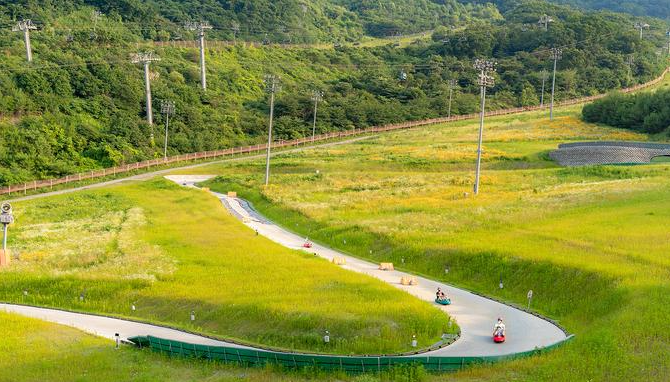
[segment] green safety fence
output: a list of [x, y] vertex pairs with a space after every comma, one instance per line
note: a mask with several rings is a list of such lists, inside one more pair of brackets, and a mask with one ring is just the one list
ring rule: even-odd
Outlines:
[[467, 366], [479, 364], [487, 364], [530, 356], [549, 351], [562, 345], [575, 336], [571, 335], [564, 340], [549, 346], [529, 351], [499, 356], [473, 357], [448, 357], [423, 355], [403, 356], [345, 356], [292, 353], [225, 346], [214, 346], [194, 344], [150, 336], [133, 337], [128, 339], [140, 347], [147, 347], [156, 352], [168, 355], [219, 361], [247, 366], [262, 366], [268, 364], [280, 365], [289, 368], [316, 367], [325, 370], [338, 370], [350, 372], [377, 372], [384, 371], [396, 366], [409, 365], [421, 365], [425, 370], [434, 372], [457, 371]]

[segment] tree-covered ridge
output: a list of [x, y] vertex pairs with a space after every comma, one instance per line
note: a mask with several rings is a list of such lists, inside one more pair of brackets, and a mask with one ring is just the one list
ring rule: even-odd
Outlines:
[[656, 92], [626, 95], [619, 93], [614, 93], [603, 99], [584, 107], [583, 112], [584, 119], [589, 122], [601, 123], [616, 127], [623, 128], [650, 134], [663, 134], [670, 138], [670, 89], [663, 89]]
[[16, 1], [0, 0], [0, 19], [32, 18], [45, 24], [56, 15], [71, 12], [84, 6], [94, 7], [111, 18], [136, 24], [134, 30], [146, 38], [157, 39], [177, 39], [185, 37], [181, 27], [185, 21], [209, 21], [214, 28], [212, 35], [219, 39], [229, 39], [242, 38], [248, 40], [293, 43], [337, 42], [356, 41], [367, 35], [379, 37], [427, 31], [441, 25], [454, 25], [464, 23], [473, 18], [500, 16], [492, 5], [464, 5], [455, 0], [446, 0], [438, 2], [426, 0], [378, 1], [324, 0], [253, 0], [249, 1], [229, 0], [123, 0], [119, 1], [99, 0], [71, 0], [49, 1], [22, 0]]
[[570, 5], [583, 8], [596, 10], [605, 9], [617, 12], [627, 13], [639, 16], [650, 16], [659, 18], [670, 19], [670, 5], [667, 0], [583, 0], [550, 0], [556, 3]]
[[[495, 87], [490, 90], [490, 109], [540, 104], [543, 69], [552, 67], [547, 53], [550, 46], [564, 46], [564, 58], [558, 63], [557, 100], [598, 93], [651, 79], [665, 66], [655, 50], [663, 40], [640, 39], [636, 32], [619, 26], [632, 20], [624, 15], [587, 13], [538, 2], [528, 2], [505, 10], [502, 20], [472, 22], [465, 28], [437, 28], [431, 41], [420, 41], [404, 49], [390, 45], [363, 49], [350, 47], [295, 49], [231, 47], [207, 51], [209, 88], [206, 93], [199, 89], [198, 52], [194, 49], [159, 48], [156, 52], [162, 60], [151, 65], [155, 127], [150, 127], [144, 120], [144, 86], [141, 66], [130, 63], [130, 54], [146, 49], [146, 30], [138, 27], [130, 10], [127, 17], [111, 12], [91, 23], [92, 8], [66, 2], [26, 3], [26, 9], [39, 9], [40, 29], [32, 34], [35, 61], [26, 65], [22, 37], [5, 29], [0, 38], [5, 55], [0, 60], [0, 185], [56, 176], [161, 156], [163, 131], [159, 100], [175, 100], [178, 112], [171, 122], [169, 154], [200, 151], [262, 141], [267, 129], [267, 101], [262, 77], [269, 72], [282, 76], [283, 90], [276, 99], [276, 137], [291, 138], [310, 135], [313, 105], [309, 97], [316, 88], [326, 93], [319, 109], [317, 133], [447, 115], [449, 108], [449, 80], [457, 80], [451, 113], [471, 113], [478, 109], [476, 75], [471, 65], [475, 57], [495, 57], [500, 63]], [[523, 25], [549, 12], [558, 20], [545, 31]], [[17, 7], [1, 7], [0, 20], [8, 25]], [[172, 33], [154, 26], [150, 34]], [[628, 69], [627, 58], [632, 55], [635, 61]], [[153, 129], [155, 143], [149, 139]]]

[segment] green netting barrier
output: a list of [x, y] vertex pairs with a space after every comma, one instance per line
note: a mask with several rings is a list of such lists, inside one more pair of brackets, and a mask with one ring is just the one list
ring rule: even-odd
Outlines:
[[262, 366], [268, 364], [280, 365], [287, 368], [294, 368], [315, 367], [325, 370], [338, 370], [350, 372], [378, 372], [387, 370], [395, 366], [410, 365], [421, 365], [425, 370], [433, 372], [458, 371], [467, 366], [479, 364], [491, 364], [497, 362], [531, 356], [552, 350], [572, 339], [575, 335], [570, 335], [564, 340], [546, 347], [524, 352], [500, 356], [474, 357], [452, 357], [430, 356], [347, 356], [292, 353], [232, 347], [233, 346], [214, 346], [194, 344], [150, 336], [141, 336], [128, 339], [140, 347], [147, 347], [156, 352], [168, 355], [218, 361], [237, 364], [245, 366]]

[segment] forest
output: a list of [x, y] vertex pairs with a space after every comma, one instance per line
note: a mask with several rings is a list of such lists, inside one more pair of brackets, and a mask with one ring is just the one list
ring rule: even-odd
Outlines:
[[670, 136], [670, 89], [664, 89], [651, 93], [644, 93], [629, 95], [614, 93], [592, 104], [586, 105], [583, 110], [583, 119], [589, 122], [606, 124], [612, 126], [654, 135], [664, 135], [666, 139]]
[[[537, 1], [523, 1], [505, 8], [455, 6], [450, 14], [460, 14], [460, 8], [470, 21], [461, 25], [461, 18], [440, 20], [430, 37], [401, 48], [392, 42], [375, 47], [339, 46], [317, 46], [288, 49], [271, 45], [251, 47], [242, 44], [207, 50], [208, 91], [199, 88], [199, 57], [197, 49], [152, 46], [154, 40], [194, 40], [194, 34], [177, 27], [177, 20], [187, 16], [177, 12], [181, 4], [187, 11], [189, 2], [159, 2], [175, 5], [172, 13], [154, 9], [151, 2], [89, 0], [0, 2], [0, 23], [7, 26], [0, 35], [0, 45], [5, 53], [0, 60], [0, 185], [58, 176], [162, 156], [163, 118], [159, 110], [162, 99], [176, 102], [176, 113], [170, 124], [169, 154], [211, 150], [262, 141], [267, 133], [268, 102], [263, 79], [266, 74], [281, 75], [282, 89], [277, 95], [275, 129], [277, 139], [309, 136], [313, 114], [312, 91], [325, 93], [318, 112], [317, 133], [442, 116], [449, 112], [450, 81], [454, 80], [452, 114], [472, 113], [478, 109], [477, 73], [471, 68], [475, 58], [488, 57], [498, 60], [498, 70], [488, 103], [489, 109], [540, 104], [543, 78], [546, 98], [551, 67], [549, 47], [562, 46], [563, 56], [558, 62], [556, 98], [559, 100], [600, 93], [649, 80], [659, 74], [666, 64], [657, 51], [665, 41], [662, 33], [642, 37], [630, 27], [634, 17], [606, 12], [587, 12]], [[130, 62], [131, 54], [152, 49], [161, 60], [150, 65], [154, 105], [154, 126], [145, 122], [143, 67]], [[34, 61], [27, 65], [22, 34], [11, 32], [10, 26], [19, 18], [35, 13], [37, 29], [31, 32]], [[319, 11], [332, 6], [347, 7], [356, 28], [343, 28], [363, 36], [368, 27], [357, 18], [375, 18], [377, 13], [356, 8], [354, 2], [331, 1]], [[546, 30], [536, 22], [544, 14], [551, 14], [555, 20]], [[491, 17], [474, 17], [472, 12], [488, 9]], [[317, 33], [341, 33], [321, 26]], [[265, 22], [260, 19], [249, 24], [261, 29]], [[261, 8], [268, 1], [244, 2]], [[237, 9], [238, 3], [215, 2]], [[660, 20], [654, 24], [658, 30], [663, 24]], [[250, 17], [254, 12], [239, 12]]]

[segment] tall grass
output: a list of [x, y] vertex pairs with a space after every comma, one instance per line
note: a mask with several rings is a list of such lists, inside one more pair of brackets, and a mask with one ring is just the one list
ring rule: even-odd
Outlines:
[[[583, 123], [576, 118], [579, 108], [563, 109], [553, 124], [536, 114], [489, 119], [487, 124], [481, 195], [473, 199], [471, 190], [476, 143], [477, 124], [468, 122], [382, 135], [372, 140], [330, 149], [282, 155], [274, 160], [272, 185], [261, 187], [262, 161], [205, 167], [202, 172], [223, 174], [207, 185], [220, 191], [234, 190], [251, 200], [264, 214], [295, 231], [361, 257], [404, 264], [403, 268], [525, 306], [527, 290], [534, 290], [533, 309], [556, 319], [578, 336], [573, 344], [537, 359], [515, 361], [503, 366], [475, 368], [459, 375], [463, 380], [525, 380], [529, 381], [578, 380], [665, 380], [670, 373], [670, 333], [661, 319], [670, 315], [670, 255], [670, 166], [666, 163], [630, 167], [608, 166], [574, 169], [560, 169], [545, 155], [561, 142], [585, 140], [646, 140], [647, 136]], [[505, 289], [497, 287], [502, 277]]]
[[[305, 252], [289, 250], [258, 236], [228, 214], [217, 199], [200, 191], [184, 189], [165, 180], [159, 179], [141, 183], [17, 203], [17, 222], [13, 227], [10, 245], [18, 256], [11, 267], [0, 272], [0, 300], [109, 314], [171, 325], [224, 338], [287, 349], [335, 353], [378, 354], [411, 350], [411, 336], [415, 334], [425, 347], [439, 341], [441, 334], [450, 330], [443, 312], [375, 279], [349, 272]], [[325, 329], [331, 332], [331, 344], [325, 345], [322, 339]], [[190, 311], [195, 311], [196, 321], [190, 322]]]

